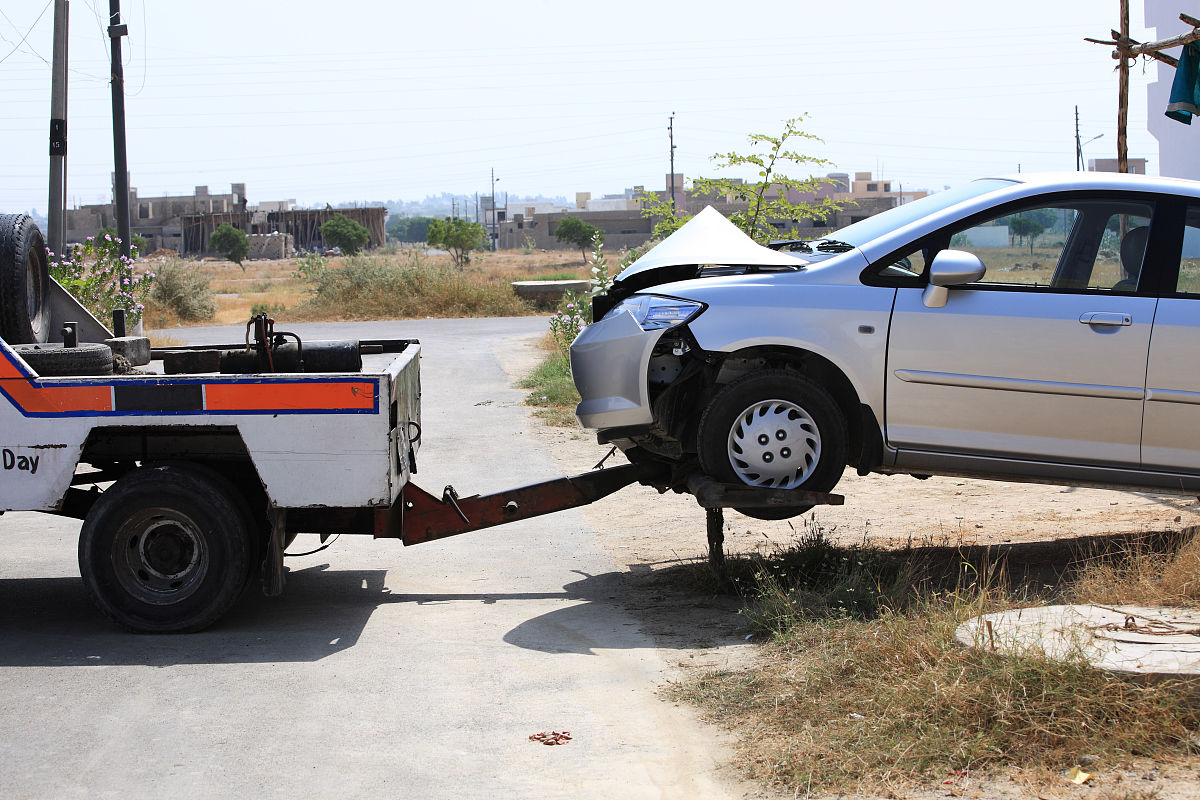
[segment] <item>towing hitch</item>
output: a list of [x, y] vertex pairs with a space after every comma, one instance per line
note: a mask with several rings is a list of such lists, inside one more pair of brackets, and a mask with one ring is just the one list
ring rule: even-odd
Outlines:
[[[378, 512], [375, 534], [377, 538], [398, 538], [407, 546], [436, 540], [589, 504], [634, 483], [656, 486], [666, 486], [668, 476], [660, 464], [627, 464], [511, 489], [491, 495], [460, 497], [452, 486], [446, 486], [440, 498], [409, 482], [403, 487], [401, 496], [390, 509]], [[688, 491], [706, 511], [710, 563], [719, 573], [724, 570], [723, 537], [723, 508], [758, 508], [809, 507], [820, 504], [839, 505], [845, 503], [842, 495], [802, 490], [769, 489], [722, 483], [706, 475], [694, 474], [686, 480]]]
[[487, 495], [460, 496], [448, 485], [440, 498], [411, 483], [403, 487], [401, 496], [388, 512], [387, 522], [377, 538], [400, 538], [406, 546], [444, 538], [589, 504], [634, 483], [654, 481], [660, 470], [652, 465], [627, 464], [570, 477], [565, 477]]

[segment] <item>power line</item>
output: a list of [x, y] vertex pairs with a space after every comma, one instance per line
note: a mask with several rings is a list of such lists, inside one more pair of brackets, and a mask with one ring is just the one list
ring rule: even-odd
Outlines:
[[[18, 51], [35, 28], [42, 17], [52, 4], [54, 0], [48, 0], [42, 10], [29, 28], [10, 52], [0, 58], [1, 64]], [[34, 51], [35, 55], [44, 61], [46, 60]], [[6, 20], [13, 24], [6, 15]], [[16, 28], [15, 23], [12, 27]]]

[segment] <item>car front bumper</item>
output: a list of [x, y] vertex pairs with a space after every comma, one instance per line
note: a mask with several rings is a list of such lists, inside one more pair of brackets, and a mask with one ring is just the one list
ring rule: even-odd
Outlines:
[[649, 402], [648, 367], [652, 351], [666, 329], [643, 330], [630, 313], [623, 313], [587, 326], [572, 343], [570, 356], [573, 379], [582, 399], [575, 414], [584, 428], [602, 429], [649, 424], [653, 420]]

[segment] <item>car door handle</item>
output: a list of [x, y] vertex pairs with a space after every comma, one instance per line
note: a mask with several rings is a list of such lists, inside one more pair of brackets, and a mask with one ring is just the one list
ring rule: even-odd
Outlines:
[[1079, 317], [1079, 322], [1083, 324], [1101, 326], [1129, 326], [1133, 323], [1131, 315], [1118, 312], [1085, 312]]

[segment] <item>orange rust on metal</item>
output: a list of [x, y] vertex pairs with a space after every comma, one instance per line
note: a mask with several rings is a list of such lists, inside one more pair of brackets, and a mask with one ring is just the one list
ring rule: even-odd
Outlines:
[[548, 481], [484, 496], [454, 497], [452, 489], [439, 498], [411, 483], [405, 485], [400, 499], [392, 508], [386, 535], [402, 539], [405, 545], [417, 544], [580, 506], [593, 502], [640, 480], [646, 473], [642, 468], [631, 464]]

